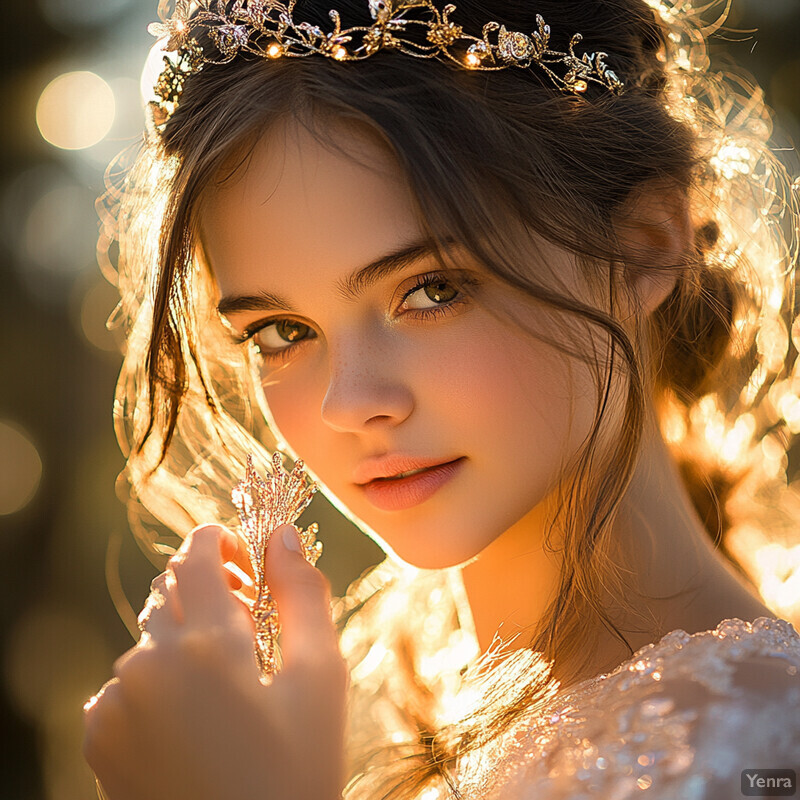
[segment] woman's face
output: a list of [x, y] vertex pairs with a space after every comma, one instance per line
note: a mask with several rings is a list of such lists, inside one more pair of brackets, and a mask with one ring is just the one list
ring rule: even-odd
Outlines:
[[[472, 558], [509, 528], [525, 521], [546, 498], [589, 430], [597, 395], [588, 369], [490, 313], [483, 304], [505, 309], [530, 322], [532, 329], [542, 324], [542, 308], [498, 282], [454, 248], [452, 271], [442, 271], [426, 244], [409, 190], [399, 168], [381, 145], [345, 126], [332, 129], [334, 140], [359, 161], [319, 144], [300, 124], [288, 123], [274, 128], [236, 174], [212, 187], [202, 215], [202, 240], [221, 292], [220, 309], [238, 334], [252, 338], [262, 353], [264, 394], [280, 434], [327, 489], [409, 563], [428, 569], [455, 565]], [[552, 248], [546, 267], [576, 282], [577, 269], [565, 253]]]

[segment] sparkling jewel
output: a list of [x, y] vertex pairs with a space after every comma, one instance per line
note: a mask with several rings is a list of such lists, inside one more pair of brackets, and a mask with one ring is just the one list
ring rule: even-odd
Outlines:
[[498, 48], [502, 56], [508, 60], [524, 61], [530, 58], [534, 52], [534, 48], [532, 40], [527, 36], [520, 32], [508, 32], [504, 26], [500, 28], [498, 35]]

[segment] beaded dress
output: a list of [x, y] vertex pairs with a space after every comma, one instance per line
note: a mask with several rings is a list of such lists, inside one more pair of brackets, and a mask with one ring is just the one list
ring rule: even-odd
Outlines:
[[[620, 800], [651, 797], [660, 800], [731, 800], [741, 797], [741, 772], [746, 769], [800, 769], [800, 636], [788, 621], [763, 617], [750, 622], [734, 619], [723, 620], [715, 630], [692, 634], [677, 629], [643, 648], [612, 671], [562, 690], [555, 684], [542, 692], [542, 699], [501, 734], [461, 758], [450, 772], [457, 796], [441, 782], [429, 782], [419, 794], [420, 800], [441, 800], [456, 796], [464, 800]], [[430, 714], [441, 730], [459, 733], [482, 722], [470, 709], [511, 702], [522, 683], [546, 669], [537, 655], [523, 649], [487, 670], [477, 682], [468, 678], [478, 646], [460, 608], [459, 586], [453, 575], [405, 569], [385, 563], [342, 601], [343, 625], [342, 648], [352, 668], [351, 732], [362, 753], [372, 753], [367, 761], [353, 764], [354, 773], [362, 772], [345, 795], [347, 800], [381, 796], [387, 774], [402, 782], [402, 766], [414, 749], [411, 741], [419, 739], [419, 698], [425, 695], [436, 709]], [[413, 651], [403, 641], [413, 627]], [[384, 759], [377, 753], [376, 742], [384, 742]]]

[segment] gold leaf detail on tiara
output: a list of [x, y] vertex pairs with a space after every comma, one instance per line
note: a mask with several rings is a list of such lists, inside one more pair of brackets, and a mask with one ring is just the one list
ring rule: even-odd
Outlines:
[[[562, 92], [584, 94], [592, 83], [618, 94], [625, 88], [618, 76], [605, 64], [606, 52], [576, 54], [574, 48], [582, 39], [581, 34], [572, 35], [567, 52], [550, 49], [550, 28], [540, 15], [536, 15], [537, 29], [530, 34], [510, 30], [494, 21], [484, 24], [481, 38], [464, 33], [463, 28], [449, 19], [457, 6], [448, 4], [441, 10], [430, 0], [367, 0], [372, 25], [343, 28], [338, 10], [328, 11], [334, 30], [326, 31], [318, 25], [292, 18], [296, 0], [226, 0], [177, 0], [173, 14], [168, 15], [166, 0], [159, 5], [162, 22], [150, 25], [148, 30], [164, 42], [163, 49], [178, 55], [164, 58], [167, 64], [156, 88], [156, 125], [164, 123], [176, 109], [187, 77], [207, 64], [224, 64], [243, 54], [273, 60], [285, 57], [306, 57], [317, 53], [341, 62], [363, 60], [386, 48], [419, 58], [437, 58], [471, 70], [500, 70], [512, 66], [527, 68], [536, 64]], [[205, 31], [217, 53], [205, 53], [197, 38]]]

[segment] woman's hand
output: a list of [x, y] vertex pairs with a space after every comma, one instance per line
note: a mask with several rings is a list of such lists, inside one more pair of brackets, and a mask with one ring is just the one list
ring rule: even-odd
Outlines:
[[281, 612], [283, 669], [269, 686], [261, 685], [254, 653], [254, 626], [247, 606], [231, 592], [222, 563], [235, 557], [238, 540], [222, 527], [208, 525], [193, 530], [171, 561], [159, 588], [165, 602], [150, 609], [146, 632], [138, 644], [115, 661], [114, 675], [85, 713], [84, 754], [110, 800], [333, 800], [340, 797], [343, 779], [343, 741], [346, 671], [330, 616], [330, 596], [326, 579], [301, 556], [295, 528], [286, 525], [275, 532], [266, 557], [266, 577]]

